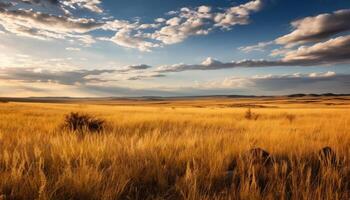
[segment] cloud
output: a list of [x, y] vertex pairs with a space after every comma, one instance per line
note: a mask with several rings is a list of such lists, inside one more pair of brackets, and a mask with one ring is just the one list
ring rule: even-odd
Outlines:
[[337, 74], [331, 71], [327, 72], [317, 72], [305, 74], [301, 73], [278, 75], [258, 75], [250, 77], [228, 77], [221, 80], [217, 80], [201, 83], [197, 83], [194, 88], [198, 89], [223, 92], [224, 94], [234, 90], [241, 90], [251, 94], [263, 95], [276, 94], [308, 93], [325, 93], [329, 92], [342, 93], [350, 93], [350, 74]]
[[[237, 94], [244, 94], [267, 95], [277, 94], [306, 93], [324, 93], [328, 92], [339, 93], [350, 93], [350, 75], [346, 74], [337, 74], [333, 71], [323, 72], [315, 72], [306, 74], [300, 73], [277, 75], [259, 75], [248, 77], [228, 77], [224, 79], [192, 84], [187, 83], [167, 86], [147, 85], [138, 86], [129, 84], [125, 86], [111, 82], [107, 78], [103, 78], [105, 73], [111, 75], [115, 78], [116, 70], [90, 70], [62, 71], [56, 72], [39, 69], [20, 69], [13, 68], [0, 70], [0, 89], [2, 95], [9, 96], [15, 91], [24, 96], [91, 96], [165, 96], [194, 95]], [[123, 80], [137, 80], [147, 77], [162, 77], [162, 74], [150, 73], [143, 73], [136, 76], [127, 77]]]
[[234, 61], [225, 63], [211, 58], [208, 58], [200, 64], [196, 64], [192, 65], [184, 64], [167, 65], [158, 67], [157, 72], [178, 72], [190, 70], [212, 70], [233, 68], [242, 67], [262, 67], [285, 66], [303, 66], [326, 65], [344, 63], [350, 62], [350, 35], [347, 36], [340, 36], [336, 38], [323, 42], [317, 43], [311, 46], [302, 46], [295, 50], [291, 50], [284, 52], [282, 59], [278, 60], [250, 60]]
[[143, 24], [138, 21], [134, 22], [130, 22], [125, 20], [120, 20], [108, 21], [103, 27], [104, 30], [109, 30], [116, 31], [115, 35], [111, 38], [101, 37], [100, 40], [111, 41], [120, 46], [137, 49], [141, 51], [150, 51], [154, 48], [170, 45], [182, 42], [192, 36], [206, 35], [213, 31], [216, 28], [227, 30], [236, 25], [244, 25], [249, 23], [249, 19], [251, 14], [261, 9], [263, 2], [260, 0], [255, 0], [244, 4], [224, 9], [224, 12], [216, 12], [209, 6], [204, 5], [194, 8], [184, 7], [177, 11], [167, 12], [170, 17], [160, 18], [156, 18], [154, 24]]
[[0, 70], [0, 80], [7, 80], [24, 82], [29, 83], [34, 83], [38, 82], [47, 83], [56, 83], [64, 85], [69, 85], [84, 84], [94, 82], [104, 82], [104, 80], [96, 78], [89, 78], [89, 76], [96, 75], [100, 75], [106, 73], [111, 73], [116, 71], [114, 70], [88, 70], [66, 71], [61, 71], [45, 70], [38, 68], [34, 69], [34, 68], [7, 68]]
[[79, 48], [71, 47], [67, 47], [66, 50], [69, 51], [81, 51], [81, 49]]
[[124, 20], [111, 20], [113, 21], [108, 21], [103, 25], [102, 29], [105, 30], [116, 31], [115, 35], [111, 38], [103, 37], [97, 38], [100, 40], [106, 41], [110, 41], [120, 46], [128, 48], [132, 48], [137, 49], [144, 52], [148, 52], [151, 51], [151, 48], [160, 47], [160, 45], [153, 42], [147, 40], [143, 35], [141, 30], [148, 29], [154, 29], [160, 26], [160, 24], [142, 24], [138, 21], [132, 23], [128, 21]]
[[[83, 8], [87, 9], [93, 12], [100, 13], [104, 12], [102, 11], [104, 10], [100, 7], [101, 1], [102, 0], [64, 0], [66, 1], [62, 1], [62, 4], [68, 7], [76, 9]], [[50, 0], [53, 1], [59, 1], [57, 0]]]
[[121, 73], [130, 72], [144, 71], [151, 68], [153, 67], [148, 65], [143, 64], [139, 64], [141, 65], [132, 65], [126, 66], [116, 70], [118, 72], [123, 72]]
[[121, 46], [129, 48], [135, 48], [140, 50], [141, 51], [147, 52], [151, 51], [150, 49], [155, 47], [159, 47], [159, 45], [145, 40], [144, 39], [143, 37], [140, 37], [136, 35], [131, 35], [132, 31], [133, 30], [127, 29], [123, 29], [119, 31], [111, 38], [107, 40], [109, 40]]
[[[134, 65], [126, 66], [121, 68], [113, 69], [105, 69], [83, 70], [65, 70], [53, 69], [49, 70], [41, 68], [25, 67], [27, 68], [0, 68], [0, 80], [8, 80], [29, 83], [34, 83], [38, 82], [45, 83], [53, 83], [65, 85], [73, 85], [94, 84], [98, 84], [108, 82], [113, 82], [125, 80], [136, 80], [153, 78], [158, 77], [164, 77], [165, 75], [155, 72], [149, 71], [145, 71], [152, 67], [150, 66], [142, 64], [140, 65]], [[28, 60], [30, 58], [26, 55], [18, 55], [16, 59], [24, 58], [24, 60]]]
[[237, 48], [240, 50], [246, 53], [248, 53], [254, 51], [264, 51], [265, 48], [270, 45], [274, 44], [274, 41], [269, 41], [267, 42], [259, 42], [258, 44], [249, 46], [244, 46]]
[[[80, 42], [86, 45], [90, 45], [96, 42], [90, 32], [96, 30], [113, 31], [114, 35], [111, 37], [102, 36], [98, 39], [105, 41], [110, 41], [120, 46], [128, 48], [137, 49], [141, 51], [148, 52], [155, 48], [159, 48], [164, 46], [182, 42], [192, 36], [207, 35], [215, 29], [219, 28], [223, 30], [227, 30], [236, 25], [244, 25], [249, 23], [249, 19], [251, 14], [261, 9], [262, 5], [262, 0], [254, 0], [244, 4], [231, 7], [221, 10], [216, 9], [206, 5], [193, 8], [184, 7], [168, 16], [153, 19], [154, 23], [141, 23], [139, 18], [134, 21], [121, 20], [105, 17], [98, 20], [92, 18], [76, 17], [72, 13], [81, 15], [81, 13], [72, 11], [86, 9], [93, 12], [102, 13], [101, 0], [15, 0], [17, 5], [6, 3], [0, 3], [0, 24], [6, 31], [19, 36], [24, 36], [42, 40], [57, 39], [67, 39]], [[63, 15], [52, 11], [54, 9], [48, 9], [49, 6], [60, 9]], [[50, 12], [55, 14], [46, 13]]]
[[50, 39], [55, 39], [76, 38], [80, 39], [80, 41], [84, 42], [84, 38], [89, 37], [85, 35], [80, 35], [97, 29], [103, 25], [99, 22], [97, 22], [93, 19], [79, 18], [75, 18], [67, 16], [55, 15], [44, 13], [30, 9], [14, 9], [7, 7], [0, 7], [0, 25], [8, 32], [21, 36], [25, 36], [43, 40]]
[[160, 41], [165, 44], [173, 44], [178, 43], [183, 41], [189, 37], [195, 35], [207, 35], [216, 27], [228, 29], [235, 25], [244, 25], [249, 23], [249, 18], [252, 12], [260, 10], [262, 6], [262, 1], [258, 0], [254, 0], [244, 4], [226, 9], [226, 11], [222, 13], [220, 12], [212, 12], [212, 8], [204, 5], [199, 7], [195, 10], [186, 7], [175, 13], [178, 15], [171, 18], [166, 21], [167, 25], [158, 30], [149, 36], [151, 38]]
[[299, 63], [305, 65], [331, 64], [337, 63], [348, 62], [350, 59], [350, 35], [345, 36], [340, 36], [333, 39], [323, 42], [317, 43], [311, 46], [301, 46], [296, 50], [292, 50], [286, 53], [285, 54], [283, 60], [286, 63]]
[[325, 93], [329, 92], [338, 93], [350, 93], [350, 75], [346, 74], [337, 74], [333, 72], [326, 72], [324, 73], [319, 73], [301, 74], [299, 73], [291, 75], [278, 75], [262, 78], [257, 77], [253, 79], [254, 83], [256, 87], [266, 91], [274, 91], [279, 93], [283, 92], [287, 94], [294, 93]]
[[146, 74], [134, 75], [133, 75], [127, 78], [127, 80], [140, 80], [152, 78], [158, 78], [165, 77], [166, 75], [158, 73], [144, 73]]
[[214, 18], [215, 24], [215, 26], [224, 28], [228, 29], [232, 26], [237, 25], [244, 25], [249, 23], [249, 18], [251, 13], [254, 12], [258, 11], [262, 8], [263, 4], [262, 0], [254, 0], [256, 1], [251, 1], [245, 4], [244, 4], [227, 9], [224, 13], [216, 13]]
[[283, 61], [278, 61], [256, 60], [250, 60], [234, 61], [225, 63], [211, 58], [208, 58], [200, 64], [192, 64], [194, 65], [184, 64], [166, 65], [158, 67], [156, 71], [161, 73], [174, 72], [179, 72], [191, 70], [212, 70], [225, 69], [241, 67], [258, 67], [275, 66], [279, 66], [283, 65]]
[[283, 55], [289, 52], [294, 47], [302, 45], [306, 43], [314, 43], [323, 41], [331, 38], [331, 36], [339, 34], [350, 30], [350, 23], [348, 22], [350, 18], [350, 9], [346, 9], [342, 10], [339, 10], [332, 13], [321, 14], [316, 16], [308, 17], [298, 20], [292, 22], [291, 25], [293, 27], [293, 31], [290, 33], [282, 36], [272, 41], [264, 42], [260, 42], [255, 45], [239, 47], [238, 49], [244, 52], [248, 53], [252, 51], [263, 51], [267, 46], [274, 45], [284, 45], [284, 47], [275, 49], [271, 52], [270, 56], [278, 56]]
[[151, 66], [143, 64], [139, 65], [131, 65], [126, 68], [129, 70], [145, 70], [146, 69], [151, 68]]
[[0, 2], [0, 10], [3, 9], [4, 9], [14, 6], [14, 4], [13, 3], [5, 2]]
[[[91, 85], [85, 85], [81, 87], [79, 87], [79, 91], [82, 91], [90, 96], [124, 96], [128, 97], [157, 96], [170, 96], [183, 95], [184, 93], [180, 91], [181, 92], [174, 90], [169, 90], [166, 88], [161, 88], [157, 87], [151, 88], [135, 88], [119, 86], [111, 86]], [[187, 95], [189, 94], [188, 92]]]
[[301, 44], [309, 42], [317, 42], [330, 37], [339, 33], [350, 30], [350, 25], [349, 21], [350, 17], [350, 9], [346, 9], [344, 10], [339, 10], [332, 13], [322, 14], [312, 17], [308, 17], [292, 22], [291, 24], [294, 30], [290, 33], [276, 39], [277, 44], [287, 45], [292, 46], [297, 44]]
[[183, 41], [190, 36], [195, 35], [205, 35], [209, 33], [212, 29], [209, 24], [211, 19], [213, 15], [210, 12], [211, 8], [207, 6], [201, 6], [196, 10], [192, 10], [188, 8], [182, 8], [179, 12], [178, 16], [173, 17], [167, 20], [166, 25], [162, 27], [158, 30], [151, 34], [146, 34], [145, 36], [150, 38], [161, 42], [166, 45], [178, 43]]
[[89, 10], [90, 11], [98, 13], [102, 13], [104, 11], [103, 10], [100, 5], [101, 5], [101, 0], [17, 0], [18, 2], [27, 3], [25, 4], [44, 5], [53, 5], [62, 8], [66, 13], [70, 13], [70, 10], [85, 9]]

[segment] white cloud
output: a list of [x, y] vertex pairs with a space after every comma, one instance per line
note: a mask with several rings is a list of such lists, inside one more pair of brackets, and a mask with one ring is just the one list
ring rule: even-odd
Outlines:
[[317, 73], [313, 72], [315, 73], [311, 73], [310, 72], [309, 77], [315, 78], [320, 77], [329, 77], [336, 76], [336, 73], [331, 71], [329, 71], [325, 73]]
[[99, 28], [101, 25], [101, 23], [97, 22], [93, 19], [81, 18], [76, 18], [69, 16], [65, 16], [48, 14], [33, 10], [34, 9], [12, 9], [2, 8], [0, 11], [0, 25], [7, 31], [16, 35], [30, 37], [43, 40], [54, 39], [79, 38], [84, 42], [83, 38], [87, 38], [83, 34]]
[[150, 49], [155, 47], [159, 47], [159, 45], [151, 42], [145, 41], [144, 38], [133, 35], [132, 34], [132, 30], [127, 29], [123, 29], [119, 31], [109, 40], [121, 46], [129, 48], [135, 48], [141, 51], [147, 52], [151, 51]]
[[201, 13], [210, 13], [211, 11], [211, 7], [209, 6], [201, 6], [198, 8], [198, 12]]
[[237, 6], [232, 7], [228, 9], [224, 12], [215, 14], [215, 18], [214, 19], [216, 23], [215, 26], [216, 26], [228, 29], [233, 26], [238, 24], [241, 25], [247, 24], [249, 23], [249, 19], [251, 12], [255, 12], [260, 10], [262, 8], [263, 4], [261, 0], [254, 0], [256, 1], [251, 1], [245, 4], [244, 4]]
[[162, 18], [157, 18], [156, 17], [155, 22], [160, 23], [162, 23], [166, 21], [166, 19]]
[[246, 53], [248, 53], [254, 51], [264, 51], [264, 50], [266, 47], [271, 45], [274, 44], [274, 41], [270, 41], [266, 42], [259, 42], [259, 43], [255, 45], [247, 46], [239, 47], [238, 49]]
[[66, 50], [69, 51], [81, 51], [81, 49], [79, 48], [71, 47], [67, 47]]
[[168, 18], [155, 18], [155, 24], [143, 24], [138, 21], [134, 22], [115, 20], [106, 22], [102, 29], [117, 31], [116, 35], [111, 39], [104, 38], [102, 39], [112, 41], [121, 46], [129, 48], [135, 48], [141, 51], [151, 51], [152, 48], [161, 47], [182, 42], [191, 36], [206, 35], [210, 33], [216, 27], [228, 29], [232, 26], [240, 24], [241, 25], [249, 23], [249, 18], [252, 12], [255, 12], [261, 9], [263, 3], [259, 0], [255, 0], [247, 3], [226, 9], [223, 13], [219, 12], [213, 12], [211, 7], [203, 5], [193, 9], [186, 7], [182, 8], [178, 11], [173, 11], [166, 13], [172, 17]]
[[49, 6], [49, 5], [58, 7], [62, 9], [66, 14], [70, 14], [70, 11], [73, 10], [82, 9], [86, 9], [90, 11], [98, 13], [102, 13], [104, 11], [101, 7], [101, 0], [14, 0], [24, 3], [28, 4], [37, 5]]

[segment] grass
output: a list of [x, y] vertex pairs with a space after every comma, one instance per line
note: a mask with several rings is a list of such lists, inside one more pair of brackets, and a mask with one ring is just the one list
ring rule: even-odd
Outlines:
[[[350, 199], [350, 120], [347, 101], [332, 101], [332, 105], [292, 102], [282, 99], [255, 102], [251, 100], [223, 101], [217, 104], [214, 100], [178, 102], [168, 102], [160, 104], [117, 105], [69, 104], [12, 103], [0, 104], [0, 199], [145, 199], [307, 199]], [[73, 112], [85, 113], [108, 122], [108, 129], [104, 129], [98, 134], [89, 134], [88, 129], [84, 137], [61, 128], [67, 114]], [[245, 156], [250, 149], [259, 147], [267, 151], [275, 161], [270, 165], [250, 162]], [[336, 154], [336, 164], [329, 165], [320, 161], [319, 150], [328, 145]], [[255, 120], [246, 119], [247, 107], [243, 107], [247, 102], [251, 104], [265, 105], [249, 110], [253, 116], [260, 116]]]

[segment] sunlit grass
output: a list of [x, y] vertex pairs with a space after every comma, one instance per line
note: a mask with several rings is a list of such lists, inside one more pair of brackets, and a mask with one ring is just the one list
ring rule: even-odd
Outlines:
[[[28, 104], [12, 103], [0, 104], [0, 199], [166, 199], [350, 199], [350, 117], [347, 109], [327, 106], [310, 107], [301, 104], [274, 108], [252, 108], [250, 113], [259, 117], [252, 119], [246, 117], [247, 108], [241, 107], [215, 106], [208, 101], [206, 106], [200, 108], [197, 103], [193, 103], [196, 107], [180, 104], [136, 106], [53, 104]], [[106, 127], [101, 133], [93, 134], [85, 133], [83, 137], [62, 128], [65, 116], [71, 112], [86, 113], [106, 121]], [[259, 147], [266, 150], [273, 156], [275, 163], [269, 167], [249, 165], [242, 157], [249, 149]], [[326, 146], [330, 146], [337, 154], [337, 166], [318, 165], [317, 151]], [[236, 164], [235, 169], [228, 171], [229, 166], [234, 160]]]

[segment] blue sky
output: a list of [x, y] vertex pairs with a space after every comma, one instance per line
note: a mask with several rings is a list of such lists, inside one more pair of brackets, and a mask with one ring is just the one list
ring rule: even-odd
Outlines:
[[350, 61], [350, 2], [345, 0], [316, 0], [302, 1], [280, 0], [246, 0], [242, 1], [228, 0], [179, 1], [147, 0], [119, 1], [105, 0], [0, 0], [0, 96], [7, 96], [152, 96], [156, 95], [164, 96], [231, 94], [276, 95], [295, 93], [350, 93], [350, 71], [348, 66]]

